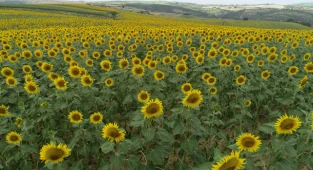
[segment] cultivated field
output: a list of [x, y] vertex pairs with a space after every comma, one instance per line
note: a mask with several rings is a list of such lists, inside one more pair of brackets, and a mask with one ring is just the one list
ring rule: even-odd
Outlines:
[[45, 170], [49, 169], [64, 170], [118, 170], [191, 169], [202, 170], [206, 169], [219, 170], [308, 170], [313, 169], [312, 145], [313, 141], [313, 90], [312, 86], [313, 74], [312, 52], [313, 48], [313, 31], [306, 27], [296, 24], [279, 22], [191, 19], [148, 15], [122, 10], [79, 4], [55, 5], [0, 5], [0, 95], [0, 169], [11, 170]]

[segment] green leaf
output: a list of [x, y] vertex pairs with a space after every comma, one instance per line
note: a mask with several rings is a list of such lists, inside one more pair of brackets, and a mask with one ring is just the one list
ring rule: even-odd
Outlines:
[[116, 154], [110, 156], [111, 165], [111, 169], [118, 170], [120, 170], [122, 166], [122, 160], [123, 160], [121, 156], [119, 155], [114, 155]]
[[207, 162], [207, 163], [202, 164], [196, 167], [192, 168], [192, 170], [208, 170], [212, 168], [212, 163]]
[[124, 165], [129, 169], [138, 169], [139, 161], [140, 163], [139, 157], [135, 156], [129, 156], [131, 157], [126, 160]]
[[176, 122], [173, 129], [173, 135], [182, 134], [186, 132], [187, 130], [186, 126], [184, 126], [180, 123], [182, 122]]
[[282, 143], [283, 145], [283, 141], [276, 137], [277, 138], [272, 138], [271, 143], [272, 147], [274, 150], [276, 152], [282, 148], [283, 147]]
[[181, 143], [181, 148], [185, 151], [191, 154], [192, 154], [198, 150], [198, 144], [197, 140], [193, 139], [189, 140], [189, 139], [186, 140]]
[[259, 125], [259, 130], [267, 134], [270, 134], [274, 132], [275, 131], [274, 124], [272, 123], [267, 123], [265, 124], [264, 124], [260, 126]]
[[154, 138], [156, 130], [153, 126], [152, 128], [143, 128], [141, 132], [142, 132], [143, 135], [147, 141], [150, 141]]
[[297, 151], [293, 148], [294, 147], [285, 143], [283, 149], [283, 153], [290, 157], [296, 157], [297, 155]]
[[293, 160], [289, 159], [284, 159], [280, 161], [275, 163], [273, 166], [274, 169], [277, 170], [294, 170], [298, 169], [296, 162], [295, 162], [293, 158]]
[[214, 148], [214, 159], [213, 157], [214, 161], [219, 161], [223, 156], [223, 155], [219, 150], [218, 148]]
[[313, 156], [310, 156], [306, 158], [306, 162], [308, 166], [312, 169], [313, 169]]
[[104, 154], [105, 152], [105, 154], [114, 150], [115, 143], [108, 141], [106, 142], [101, 145], [101, 149]]
[[143, 115], [136, 112], [132, 117], [133, 117], [131, 121], [130, 126], [135, 127], [142, 127], [144, 124], [144, 119]]
[[146, 156], [148, 160], [151, 160], [149, 161], [153, 162], [154, 165], [162, 165], [164, 161], [164, 157], [168, 155], [167, 154], [163, 149], [159, 147], [160, 148], [153, 149], [148, 152]]

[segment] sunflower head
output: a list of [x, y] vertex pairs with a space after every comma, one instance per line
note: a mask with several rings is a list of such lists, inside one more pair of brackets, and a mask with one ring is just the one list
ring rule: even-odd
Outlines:
[[82, 122], [83, 118], [83, 114], [80, 112], [76, 110], [71, 112], [70, 112], [68, 116], [69, 119], [71, 123], [76, 124], [78, 124]]
[[26, 73], [27, 74], [32, 72], [32, 67], [29, 65], [23, 65], [22, 69], [24, 73]]
[[217, 94], [217, 88], [215, 87], [210, 87], [209, 90], [210, 94], [214, 94], [213, 95]]
[[94, 124], [98, 124], [102, 122], [103, 118], [103, 115], [99, 112], [95, 112], [97, 113], [93, 113], [90, 117], [90, 122]]
[[144, 75], [144, 71], [145, 71], [143, 66], [139, 65], [134, 65], [136, 66], [133, 66], [132, 70], [132, 74], [136, 76], [141, 77]]
[[119, 127], [117, 124], [118, 123], [109, 123], [105, 125], [102, 130], [102, 137], [107, 139], [111, 142], [116, 142], [118, 143], [124, 140], [126, 133], [121, 129]]
[[193, 89], [191, 84], [189, 83], [184, 83], [181, 87], [181, 91], [185, 94], [186, 94], [192, 90]]
[[16, 132], [11, 132], [6, 135], [6, 139], [7, 143], [11, 144], [15, 144], [15, 145], [19, 144], [22, 140], [22, 138], [21, 134], [20, 134]]
[[282, 116], [276, 121], [275, 126], [277, 134], [291, 134], [297, 130], [301, 125], [302, 124], [299, 118], [300, 117], [289, 116], [286, 114]]
[[164, 72], [158, 70], [154, 72], [154, 76], [155, 80], [159, 81], [164, 79]]
[[48, 63], [44, 62], [41, 67], [42, 71], [46, 73], [48, 73], [52, 71], [53, 67], [53, 65]]
[[307, 73], [313, 73], [313, 62], [308, 62], [310, 63], [305, 64], [304, 68]]
[[299, 70], [297, 66], [291, 66], [290, 68], [289, 66], [288, 73], [288, 74], [292, 76], [296, 75], [299, 71]]
[[106, 78], [104, 82], [107, 87], [110, 87], [114, 85], [114, 80], [111, 78], [107, 78], [107, 80]]
[[29, 81], [31, 82], [26, 82], [25, 86], [24, 87], [24, 88], [27, 92], [29, 94], [35, 94], [39, 92], [39, 88], [37, 84], [33, 81]]
[[194, 90], [189, 91], [186, 95], [182, 102], [184, 106], [188, 107], [193, 108], [200, 105], [203, 99], [201, 93], [201, 91], [197, 90], [194, 89]]
[[45, 161], [45, 163], [46, 163], [50, 162], [55, 164], [59, 163], [63, 161], [65, 157], [67, 157], [70, 155], [71, 149], [67, 147], [68, 146], [64, 144], [60, 144], [56, 145], [55, 143], [51, 142], [49, 143], [51, 144], [47, 144], [42, 147], [40, 151], [40, 160]]
[[56, 78], [54, 81], [55, 87], [59, 90], [66, 90], [67, 89], [67, 85], [68, 81], [67, 83], [64, 78], [60, 77]]
[[11, 113], [8, 112], [8, 108], [6, 106], [2, 105], [0, 107], [0, 117], [4, 117], [9, 115]]
[[244, 168], [245, 160], [245, 159], [240, 158], [240, 152], [235, 152], [231, 151], [233, 152], [229, 155], [223, 157], [220, 161], [213, 165], [212, 170], [239, 170]]
[[17, 80], [13, 77], [7, 77], [6, 80], [6, 84], [11, 87], [12, 87], [16, 86], [17, 82]]
[[105, 60], [101, 61], [100, 65], [102, 69], [102, 70], [106, 71], [110, 71], [112, 68], [112, 63], [108, 60]]
[[17, 117], [15, 120], [15, 124], [19, 127], [23, 125], [23, 119], [21, 117]]
[[207, 79], [211, 77], [211, 74], [209, 73], [205, 73], [203, 74], [202, 75], [202, 79], [203, 81], [207, 81]]
[[258, 139], [260, 138], [249, 133], [243, 133], [245, 134], [241, 134], [236, 140], [236, 144], [241, 151], [256, 152], [259, 148], [261, 144], [261, 140]]
[[9, 77], [14, 75], [14, 70], [9, 67], [5, 67], [1, 69], [1, 74], [5, 77]]
[[265, 80], [267, 80], [270, 76], [270, 72], [267, 70], [266, 70], [261, 73], [261, 77]]
[[242, 75], [241, 75], [237, 77], [236, 80], [236, 84], [239, 85], [244, 85], [246, 82], [246, 77]]
[[144, 103], [148, 101], [149, 101], [150, 97], [150, 94], [146, 91], [143, 90], [141, 91], [140, 92], [137, 96], [138, 101]]
[[176, 72], [178, 73], [182, 73], [180, 74], [185, 73], [186, 73], [188, 68], [187, 69], [187, 65], [183, 64], [177, 64], [176, 67]]
[[216, 77], [212, 76], [210, 76], [207, 80], [207, 84], [210, 85], [215, 85], [216, 83]]
[[163, 106], [162, 102], [158, 99], [153, 100], [153, 99], [145, 103], [145, 106], [142, 107], [141, 111], [145, 118], [148, 118], [157, 117], [163, 114]]
[[89, 87], [93, 84], [94, 80], [92, 79], [90, 75], [83, 75], [81, 78], [81, 82], [83, 86], [88, 87]]

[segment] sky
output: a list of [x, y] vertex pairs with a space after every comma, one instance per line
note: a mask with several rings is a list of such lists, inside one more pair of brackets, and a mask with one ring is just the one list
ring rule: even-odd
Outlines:
[[[313, 4], [313, 0], [155, 0], [158, 1], [163, 1], [180, 2], [188, 2], [200, 4], [268, 4], [266, 3], [275, 4], [292, 4], [303, 3], [312, 2]], [[115, 1], [113, 0], [88, 0], [91, 1]], [[130, 1], [132, 0], [127, 0]]]

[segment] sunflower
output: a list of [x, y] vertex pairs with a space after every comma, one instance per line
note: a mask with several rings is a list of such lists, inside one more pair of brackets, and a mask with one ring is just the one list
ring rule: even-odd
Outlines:
[[15, 120], [15, 124], [19, 127], [23, 125], [23, 119], [21, 117], [17, 117]]
[[310, 59], [311, 58], [311, 54], [310, 53], [306, 53], [303, 58], [304, 61], [306, 61]]
[[39, 88], [37, 84], [33, 81], [29, 81], [31, 82], [26, 82], [25, 86], [24, 84], [24, 89], [26, 90], [28, 94], [35, 94], [39, 92]]
[[143, 90], [141, 91], [140, 92], [137, 96], [138, 101], [144, 103], [148, 101], [149, 101], [150, 97], [150, 94], [146, 91]]
[[235, 73], [236, 72], [240, 71], [241, 67], [240, 65], [236, 65], [234, 68]]
[[23, 65], [22, 68], [23, 72], [27, 74], [32, 72], [32, 67], [29, 65]]
[[215, 85], [216, 83], [216, 77], [212, 76], [210, 76], [207, 80], [207, 84], [210, 85]]
[[193, 89], [191, 84], [189, 83], [185, 83], [181, 86], [181, 90], [184, 94], [188, 94], [188, 92], [189, 92]]
[[214, 59], [215, 57], [216, 59], [217, 54], [218, 54], [216, 50], [213, 48], [211, 49], [210, 49], [207, 56], [210, 58]]
[[14, 70], [9, 67], [5, 67], [1, 69], [1, 74], [5, 77], [12, 77], [14, 74]]
[[7, 77], [5, 80], [6, 84], [11, 87], [14, 87], [16, 84], [16, 79], [13, 77]]
[[266, 70], [261, 73], [261, 77], [265, 80], [267, 80], [270, 76], [271, 73], [267, 70]]
[[100, 58], [100, 53], [98, 52], [94, 52], [92, 55], [93, 58], [98, 59]]
[[156, 61], [154, 61], [150, 60], [148, 64], [148, 68], [152, 70], [155, 69], [156, 69], [157, 65]]
[[306, 66], [304, 68], [307, 73], [313, 73], [313, 62], [310, 62], [304, 65]]
[[233, 152], [229, 155], [225, 156], [218, 162], [212, 166], [212, 170], [240, 170], [244, 169], [245, 159], [240, 158], [240, 152], [236, 152], [232, 151]]
[[52, 49], [53, 50], [49, 50], [48, 53], [48, 57], [53, 58], [55, 58], [57, 54], [57, 52]]
[[264, 65], [264, 61], [263, 60], [259, 60], [258, 63], [258, 67], [262, 67]]
[[90, 75], [83, 75], [81, 78], [81, 84], [86, 87], [90, 87], [93, 83], [95, 81], [92, 79]]
[[244, 105], [246, 107], [250, 107], [252, 103], [251, 100], [245, 100]]
[[124, 58], [124, 59], [119, 60], [119, 67], [123, 69], [125, 69], [129, 67], [129, 63], [127, 59]]
[[102, 69], [102, 70], [109, 71], [112, 69], [112, 63], [108, 60], [102, 60], [100, 64], [100, 65]]
[[118, 123], [109, 123], [105, 125], [102, 130], [102, 136], [103, 138], [107, 138], [110, 142], [116, 142], [118, 143], [124, 140], [126, 134], [124, 130], [120, 129], [118, 125], [116, 124]]
[[132, 69], [132, 74], [136, 76], [141, 77], [143, 76], [145, 71], [143, 66], [139, 65], [134, 65]]
[[70, 66], [68, 70], [68, 72], [70, 76], [70, 77], [75, 78], [79, 78], [81, 76], [80, 72], [81, 74], [80, 67], [76, 66]]
[[11, 144], [15, 144], [15, 145], [19, 144], [22, 140], [22, 138], [21, 134], [18, 133], [13, 131], [14, 132], [11, 132], [6, 135], [6, 139], [7, 143]]
[[42, 102], [40, 105], [41, 107], [46, 108], [49, 106], [47, 102]]
[[32, 52], [28, 50], [26, 50], [22, 52], [22, 56], [27, 59], [31, 59], [32, 57]]
[[41, 68], [42, 71], [46, 73], [48, 73], [52, 71], [53, 67], [53, 65], [45, 62], [43, 62]]
[[179, 73], [186, 73], [187, 69], [188, 69], [187, 66], [188, 65], [182, 64], [177, 64], [176, 67], [176, 72]]
[[105, 50], [103, 53], [104, 56], [107, 57], [111, 57], [112, 55], [112, 54], [111, 50]]
[[204, 73], [202, 76], [202, 80], [204, 81], [208, 81], [206, 80], [211, 77], [211, 74], [209, 73]]
[[291, 66], [290, 68], [289, 66], [288, 73], [288, 74], [292, 76], [297, 74], [299, 71], [298, 67], [296, 66]]
[[246, 62], [250, 64], [253, 63], [255, 58], [254, 55], [251, 54], [251, 56], [250, 54], [247, 58], [246, 56]]
[[273, 62], [277, 60], [278, 56], [277, 54], [272, 54], [270, 55], [269, 55], [267, 59], [269, 63], [270, 62]]
[[108, 88], [109, 87], [113, 86], [114, 82], [115, 81], [111, 78], [107, 78], [106, 80], [105, 78], [105, 84]]
[[193, 108], [201, 104], [201, 103], [203, 99], [201, 93], [201, 91], [197, 90], [192, 90], [188, 92], [183, 100], [183, 102], [182, 102], [184, 106]]
[[236, 140], [236, 144], [238, 148], [242, 151], [246, 151], [247, 150], [249, 152], [255, 152], [259, 149], [261, 144], [261, 139], [260, 141], [258, 136], [255, 136], [249, 133], [243, 133], [245, 134], [241, 134]]
[[85, 63], [88, 67], [92, 67], [94, 62], [93, 61], [92, 59], [87, 59], [85, 62]]
[[209, 90], [210, 94], [214, 94], [213, 95], [217, 94], [217, 88], [215, 87], [210, 87]]
[[237, 77], [236, 80], [236, 84], [239, 85], [244, 85], [246, 82], [246, 77], [242, 75], [241, 75]]
[[76, 124], [78, 124], [82, 122], [83, 118], [83, 114], [76, 110], [71, 112], [70, 112], [68, 116], [69, 119], [71, 123]]
[[227, 60], [229, 60], [225, 57], [224, 57], [220, 59], [219, 64], [221, 67], [226, 66]]
[[31, 74], [26, 74], [24, 77], [25, 82], [28, 82], [33, 81], [33, 78]]
[[40, 151], [40, 160], [45, 161], [45, 163], [47, 163], [51, 162], [55, 164], [62, 162], [64, 158], [69, 156], [71, 151], [71, 149], [67, 147], [68, 146], [64, 144], [60, 144], [56, 145], [55, 143], [51, 142], [49, 143], [51, 144], [47, 144], [42, 147]]
[[145, 103], [145, 106], [142, 107], [141, 111], [144, 116], [144, 118], [148, 118], [157, 117], [163, 114], [163, 107], [162, 102], [158, 99], [153, 100], [153, 99]]
[[300, 81], [298, 85], [299, 86], [297, 87], [301, 89], [305, 87], [308, 81], [308, 76], [304, 76]]
[[196, 58], [196, 63], [199, 65], [203, 64], [204, 60], [204, 57], [201, 55]]
[[48, 78], [52, 81], [56, 80], [58, 78], [60, 78], [58, 77], [60, 76], [55, 73], [51, 72], [48, 74]]
[[154, 72], [154, 76], [155, 80], [158, 80], [159, 81], [164, 79], [164, 72], [158, 70]]
[[141, 64], [141, 60], [139, 58], [135, 57], [133, 58], [132, 59], [132, 64], [135, 65], [140, 65]]
[[103, 118], [103, 115], [99, 112], [95, 112], [97, 113], [93, 113], [90, 117], [90, 122], [94, 124], [98, 124], [102, 122]]
[[299, 118], [300, 117], [289, 116], [286, 114], [282, 116], [276, 121], [275, 126], [277, 134], [291, 134], [297, 130], [301, 125], [302, 124]]
[[37, 67], [40, 68], [42, 67], [43, 62], [41, 61], [37, 61], [36, 64]]
[[59, 90], [66, 90], [67, 89], [67, 85], [68, 81], [67, 83], [64, 78], [60, 77], [56, 78], [54, 81], [55, 87]]
[[0, 107], [0, 117], [4, 117], [9, 115], [11, 113], [8, 112], [8, 108], [6, 106], [2, 105]]

